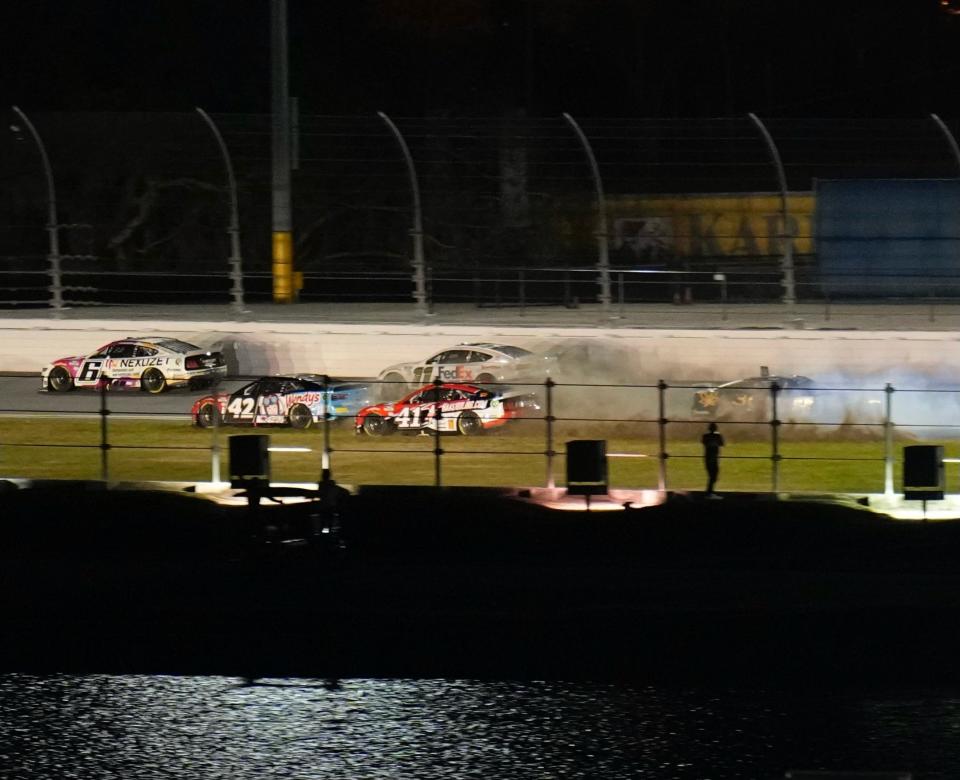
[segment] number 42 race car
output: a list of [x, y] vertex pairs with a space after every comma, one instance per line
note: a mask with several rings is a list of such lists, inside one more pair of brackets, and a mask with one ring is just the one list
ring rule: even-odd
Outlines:
[[288, 425], [294, 428], [305, 429], [323, 420], [325, 412], [329, 419], [353, 417], [361, 407], [369, 403], [369, 389], [365, 384], [345, 383], [324, 383], [323, 378], [315, 375], [303, 375], [291, 377], [276, 376], [260, 378], [241, 387], [232, 393], [220, 393], [199, 399], [192, 407], [192, 418], [199, 427], [211, 427], [216, 424], [257, 426], [264, 425]]
[[465, 384], [431, 384], [414, 391], [393, 403], [384, 403], [365, 407], [358, 412], [355, 422], [356, 433], [364, 432], [374, 436], [388, 435], [397, 431], [406, 432], [434, 431], [472, 435], [503, 425], [513, 418], [535, 415], [541, 408], [533, 394], [503, 390], [493, 390]]
[[204, 350], [197, 346], [174, 338], [157, 337], [153, 338], [129, 338], [108, 343], [90, 355], [61, 358], [46, 366], [41, 372], [41, 389], [60, 392], [81, 388], [106, 388], [125, 387], [138, 388], [155, 394], [176, 386], [197, 386], [214, 382], [226, 375], [227, 367], [221, 352]]

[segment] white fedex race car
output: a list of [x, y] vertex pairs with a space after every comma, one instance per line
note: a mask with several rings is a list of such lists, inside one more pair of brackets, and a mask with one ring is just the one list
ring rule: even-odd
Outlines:
[[501, 426], [513, 419], [534, 416], [541, 408], [534, 395], [528, 393], [498, 390], [467, 384], [429, 384], [408, 394], [396, 402], [376, 404], [362, 408], [357, 414], [355, 422], [356, 434], [365, 433], [374, 436], [383, 436], [398, 432], [418, 433], [422, 431], [475, 435], [489, 429]]
[[539, 361], [532, 351], [520, 347], [490, 343], [465, 343], [436, 353], [422, 361], [393, 364], [381, 371], [377, 378], [383, 382], [381, 397], [395, 396], [400, 392], [438, 379], [445, 382], [469, 382], [479, 384], [519, 381], [528, 376], [532, 377], [539, 366]]
[[227, 368], [221, 352], [204, 350], [195, 345], [170, 337], [128, 338], [108, 343], [90, 355], [60, 358], [44, 368], [41, 374], [41, 389], [60, 392], [81, 388], [106, 388], [127, 387], [138, 388], [151, 393], [160, 393], [169, 388], [184, 385], [193, 387], [211, 384], [226, 375]]

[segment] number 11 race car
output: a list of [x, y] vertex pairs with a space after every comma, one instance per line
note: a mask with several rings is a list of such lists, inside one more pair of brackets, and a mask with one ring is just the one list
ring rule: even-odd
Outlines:
[[169, 388], [180, 386], [195, 387], [213, 383], [227, 374], [227, 367], [221, 352], [204, 350], [197, 346], [174, 338], [157, 337], [153, 338], [129, 338], [109, 343], [90, 355], [61, 358], [46, 366], [41, 372], [41, 389], [60, 392], [81, 388], [106, 388], [125, 387], [138, 388], [151, 393], [160, 393]]
[[489, 429], [501, 426], [513, 419], [535, 415], [541, 408], [533, 394], [504, 390], [495, 390], [464, 384], [430, 384], [410, 393], [397, 402], [367, 406], [358, 412], [355, 422], [356, 433], [364, 432], [374, 436], [388, 435], [397, 431], [406, 432], [434, 431], [467, 435], [475, 435]]
[[353, 417], [361, 407], [370, 402], [369, 389], [366, 385], [349, 383], [324, 384], [323, 378], [315, 375], [302, 375], [293, 377], [263, 377], [247, 384], [232, 393], [221, 393], [202, 398], [194, 403], [191, 413], [196, 426], [211, 427], [216, 424], [257, 426], [264, 425], [288, 425], [294, 428], [305, 429], [323, 420], [325, 413], [329, 419]]

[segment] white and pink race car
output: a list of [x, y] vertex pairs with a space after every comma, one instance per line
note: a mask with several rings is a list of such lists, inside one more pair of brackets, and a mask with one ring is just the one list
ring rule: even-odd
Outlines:
[[94, 388], [99, 389], [121, 387], [137, 388], [155, 394], [172, 387], [183, 386], [195, 387], [212, 384], [227, 374], [227, 366], [220, 351], [209, 351], [175, 338], [156, 337], [152, 338], [128, 338], [108, 343], [90, 355], [60, 358], [44, 368], [41, 374], [41, 389], [58, 392], [70, 391], [76, 388]]

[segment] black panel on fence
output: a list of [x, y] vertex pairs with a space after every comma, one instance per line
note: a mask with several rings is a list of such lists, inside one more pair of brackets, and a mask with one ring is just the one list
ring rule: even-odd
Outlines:
[[259, 484], [269, 484], [270, 478], [269, 435], [256, 434], [258, 435], [234, 435], [229, 437], [230, 467], [230, 474], [231, 486], [235, 488], [243, 488]]
[[903, 474], [903, 490], [905, 498], [920, 500], [939, 500], [944, 497], [945, 485], [945, 478], [943, 460], [943, 447], [938, 445], [914, 445], [904, 447]]
[[566, 443], [566, 470], [567, 492], [578, 495], [598, 495], [607, 493], [608, 488], [606, 446], [606, 440], [574, 440]]

